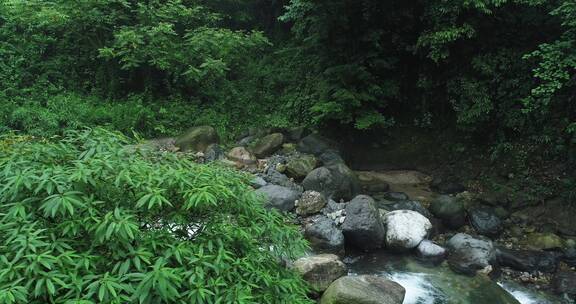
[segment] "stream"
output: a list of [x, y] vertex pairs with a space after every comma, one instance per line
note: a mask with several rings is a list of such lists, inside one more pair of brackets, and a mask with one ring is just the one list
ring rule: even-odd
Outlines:
[[554, 298], [542, 292], [527, 289], [513, 282], [495, 282], [482, 275], [472, 277], [460, 275], [451, 271], [445, 263], [435, 266], [421, 262], [410, 256], [389, 254], [389, 252], [379, 251], [367, 254], [347, 256], [344, 261], [348, 266], [350, 275], [370, 274], [383, 276], [400, 284], [406, 289], [404, 304], [525, 304], [544, 304], [563, 303], [560, 299]]

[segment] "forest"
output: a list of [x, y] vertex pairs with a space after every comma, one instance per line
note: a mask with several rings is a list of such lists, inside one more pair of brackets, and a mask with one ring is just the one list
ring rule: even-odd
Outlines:
[[[576, 229], [572, 222], [576, 211], [576, 0], [0, 0], [0, 304], [25, 303], [320, 303], [324, 304], [497, 303], [574, 303], [576, 296]], [[390, 272], [385, 279], [361, 267], [367, 258], [397, 260], [399, 252], [411, 260], [402, 269], [413, 266], [412, 256], [432, 256], [443, 279], [462, 274], [485, 291], [463, 300], [446, 293], [434, 302], [413, 302], [413, 292]], [[507, 282], [543, 294], [540, 302], [513, 298]], [[486, 249], [482, 258], [459, 245], [466, 240]], [[402, 224], [410, 226], [409, 236], [400, 236]], [[439, 262], [433, 250], [446, 250]]]

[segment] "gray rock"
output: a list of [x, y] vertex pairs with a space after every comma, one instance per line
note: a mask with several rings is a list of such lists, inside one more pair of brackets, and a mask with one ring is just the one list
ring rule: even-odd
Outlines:
[[329, 150], [326, 150], [320, 154], [319, 159], [322, 164], [326, 166], [334, 165], [337, 164], [341, 163], [345, 163], [345, 162], [340, 154], [337, 150], [331, 149], [327, 149]]
[[245, 148], [243, 147], [235, 147], [228, 152], [227, 157], [231, 160], [237, 163], [239, 163], [245, 165], [250, 165], [255, 164], [257, 160], [255, 156]]
[[386, 246], [390, 249], [403, 251], [415, 248], [422, 242], [432, 228], [432, 225], [428, 219], [416, 211], [408, 210], [397, 210], [385, 214], [384, 219], [384, 224], [386, 231]]
[[433, 215], [420, 203], [421, 202], [408, 200], [409, 201], [401, 201], [391, 204], [389, 209], [390, 211], [399, 210], [410, 210], [415, 211], [430, 219]]
[[364, 275], [358, 276], [348, 276], [342, 277], [332, 283], [324, 293], [319, 304], [402, 304], [405, 296], [405, 290], [401, 285], [397, 283], [378, 276]]
[[446, 255], [447, 252], [446, 249], [429, 240], [423, 240], [418, 246], [416, 249], [417, 256], [424, 259], [443, 259]]
[[342, 226], [343, 233], [347, 242], [356, 247], [365, 250], [376, 249], [382, 246], [385, 236], [385, 232], [378, 209], [375, 206], [374, 201], [371, 197], [364, 195], [359, 195], [347, 204], [345, 211], [346, 211], [346, 217]]
[[479, 270], [485, 269], [495, 261], [496, 256], [496, 252], [492, 242], [490, 240], [483, 238], [475, 238], [467, 234], [462, 233], [458, 233], [447, 242], [447, 247], [449, 251], [449, 255], [448, 262], [451, 269], [455, 272], [470, 275], [474, 275]]
[[321, 193], [314, 191], [305, 191], [302, 195], [300, 199], [296, 203], [296, 213], [300, 215], [309, 215], [317, 213], [321, 211], [327, 203], [326, 199]]
[[499, 235], [502, 231], [502, 223], [500, 219], [492, 209], [483, 207], [475, 209], [469, 212], [470, 222], [472, 226], [479, 234], [494, 237]]
[[557, 268], [559, 260], [559, 256], [557, 253], [532, 250], [515, 250], [503, 248], [498, 248], [496, 252], [497, 260], [499, 265], [509, 267], [521, 271], [526, 271], [531, 272], [535, 271], [548, 272], [555, 272]]
[[180, 150], [185, 152], [188, 151], [200, 152], [204, 152], [208, 146], [219, 143], [219, 139], [218, 135], [216, 131], [213, 127], [207, 126], [197, 126], [199, 127], [194, 127], [188, 130], [177, 138], [174, 143]]
[[322, 211], [323, 215], [324, 214], [332, 213], [339, 210], [345, 209], [346, 205], [345, 203], [338, 203], [333, 200], [329, 199], [327, 204], [325, 208]]
[[274, 168], [269, 168], [263, 176], [262, 176], [268, 183], [277, 185], [290, 188], [302, 192], [302, 187], [293, 182], [292, 180], [285, 175], [279, 172]]
[[324, 216], [321, 216], [313, 222], [306, 225], [304, 231], [305, 238], [310, 242], [311, 246], [315, 251], [323, 253], [344, 254], [344, 236], [341, 230], [338, 229], [332, 220]]
[[437, 192], [443, 194], [454, 194], [466, 191], [466, 188], [461, 184], [457, 182], [451, 181], [444, 181], [440, 179], [436, 179], [431, 183], [431, 188]]
[[323, 193], [328, 198], [339, 200], [341, 199], [348, 200], [352, 199], [359, 191], [359, 183], [353, 171], [344, 164], [336, 164], [332, 166], [326, 166], [315, 169], [308, 174], [302, 183], [304, 189], [317, 191]]
[[225, 157], [223, 148], [217, 144], [212, 144], [206, 148], [206, 150], [204, 153], [204, 157], [207, 162], [210, 162], [223, 159]]
[[255, 176], [251, 181], [250, 179], [250, 184], [254, 189], [258, 189], [267, 185], [267, 183], [263, 178], [259, 176]]
[[303, 153], [312, 154], [316, 156], [320, 156], [324, 152], [330, 149], [334, 149], [338, 150], [337, 147], [337, 143], [318, 134], [310, 134], [302, 139], [298, 144], [297, 149]]
[[293, 267], [310, 285], [315, 292], [324, 292], [330, 285], [333, 282], [337, 279], [347, 274], [346, 266], [336, 255], [330, 254], [321, 254], [317, 255], [311, 256], [301, 258], [295, 261]]
[[266, 136], [257, 141], [252, 148], [252, 151], [257, 157], [262, 158], [270, 155], [280, 149], [284, 141], [284, 135], [280, 133], [274, 133]]
[[288, 212], [294, 209], [295, 205], [295, 201], [300, 197], [301, 192], [289, 188], [276, 185], [267, 185], [256, 190], [256, 192], [265, 196], [266, 200], [265, 207], [279, 209], [277, 210]]
[[409, 196], [406, 194], [402, 192], [389, 192], [385, 194], [384, 198], [391, 201], [404, 201], [409, 200]]
[[252, 144], [257, 138], [254, 136], [248, 136], [241, 139], [237, 142], [237, 145], [240, 146], [246, 147]]
[[450, 196], [445, 195], [441, 195], [432, 201], [430, 208], [431, 213], [440, 219], [445, 224], [449, 227], [455, 229], [462, 227], [466, 222], [466, 212], [463, 204], [461, 200]]
[[572, 271], [567, 271], [559, 271], [553, 278], [551, 284], [555, 293], [562, 295], [569, 295], [573, 296], [576, 295], [576, 272]]

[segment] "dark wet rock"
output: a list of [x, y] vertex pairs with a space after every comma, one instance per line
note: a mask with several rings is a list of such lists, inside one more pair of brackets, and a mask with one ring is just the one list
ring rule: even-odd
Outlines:
[[188, 130], [178, 137], [176, 139], [174, 143], [179, 149], [181, 151], [185, 151], [204, 152], [208, 146], [219, 143], [219, 139], [218, 135], [216, 131], [213, 127], [207, 126], [197, 126], [199, 127], [194, 127]]
[[499, 265], [512, 268], [521, 271], [526, 271], [531, 272], [538, 271], [551, 273], [556, 271], [558, 265], [559, 253], [530, 250], [517, 250], [502, 248], [498, 248], [496, 252], [497, 260]]
[[470, 275], [474, 275], [479, 270], [485, 269], [495, 261], [496, 256], [496, 252], [492, 242], [488, 239], [482, 238], [481, 237], [475, 238], [467, 234], [462, 233], [458, 233], [447, 242], [447, 247], [449, 251], [448, 263], [451, 269], [455, 272]]
[[562, 261], [564, 262], [571, 267], [576, 267], [576, 248], [572, 247], [570, 248], [565, 248], [563, 251]]
[[204, 157], [205, 161], [210, 162], [212, 162], [218, 160], [224, 159], [225, 155], [224, 151], [220, 145], [216, 144], [212, 144], [206, 148], [206, 150], [204, 153]]
[[416, 253], [419, 258], [427, 260], [429, 259], [434, 260], [442, 260], [447, 254], [446, 249], [435, 243], [429, 240], [423, 240], [416, 249]]
[[333, 200], [328, 200], [328, 202], [324, 209], [323, 208], [322, 212], [324, 215], [335, 212], [341, 210], [345, 209], [346, 205], [346, 203], [338, 203]]
[[257, 139], [257, 137], [255, 136], [247, 136], [245, 137], [240, 139], [237, 143], [238, 146], [241, 146], [246, 147], [254, 143]]
[[316, 158], [312, 155], [301, 155], [296, 157], [291, 158], [286, 164], [286, 171], [289, 176], [300, 180], [305, 177], [316, 167], [317, 163]]
[[309, 131], [304, 127], [296, 127], [287, 130], [283, 132], [285, 135], [288, 141], [295, 142], [297, 142], [301, 140], [304, 136], [308, 135]]
[[297, 190], [301, 192], [302, 192], [302, 187], [293, 182], [293, 181], [284, 174], [283, 174], [279, 172], [274, 168], [269, 168], [263, 176], [264, 180], [271, 184], [282, 186]]
[[466, 221], [466, 213], [464, 205], [460, 199], [451, 196], [445, 195], [441, 195], [432, 201], [430, 208], [431, 213], [438, 218], [442, 220], [445, 225], [453, 229], [457, 229], [465, 225]]
[[477, 208], [469, 212], [470, 224], [479, 234], [493, 237], [497, 236], [501, 233], [503, 228], [501, 219], [497, 216], [493, 209], [485, 207], [480, 207], [482, 208]]
[[339, 200], [341, 199], [348, 200], [354, 197], [359, 191], [359, 186], [358, 181], [353, 171], [348, 168], [345, 164], [337, 164], [332, 166], [317, 168], [310, 172], [303, 181], [302, 184], [305, 190], [313, 190], [323, 193], [327, 198], [331, 198], [335, 200]]
[[431, 188], [435, 191], [441, 194], [454, 194], [462, 192], [464, 192], [466, 189], [463, 185], [457, 182], [449, 181], [445, 181], [437, 179], [436, 179], [431, 183]]
[[293, 189], [281, 186], [275, 185], [267, 185], [256, 190], [256, 192], [265, 196], [266, 200], [265, 207], [279, 209], [277, 210], [288, 212], [294, 209], [295, 205], [295, 201], [300, 197], [301, 192]]
[[305, 191], [300, 198], [296, 202], [296, 213], [299, 215], [309, 215], [317, 213], [321, 211], [327, 203], [327, 201], [323, 194], [319, 192], [313, 191]]
[[320, 304], [403, 304], [406, 290], [399, 284], [379, 276], [365, 275], [359, 276], [348, 276], [342, 277], [332, 283], [325, 292], [320, 300]]
[[395, 210], [384, 215], [384, 224], [386, 232], [386, 247], [393, 250], [404, 251], [416, 248], [424, 239], [429, 233], [432, 227], [431, 222], [421, 214], [415, 211], [409, 210]]
[[384, 196], [385, 199], [392, 201], [404, 201], [409, 200], [409, 196], [406, 194], [402, 192], [387, 192]]
[[293, 267], [303, 278], [303, 279], [309, 283], [314, 292], [323, 292], [337, 279], [346, 275], [347, 273], [346, 265], [340, 260], [338, 256], [331, 254], [320, 254], [311, 256], [303, 257], [295, 261]]
[[374, 201], [371, 197], [364, 195], [359, 195], [347, 204], [345, 211], [346, 213], [346, 217], [342, 227], [346, 242], [355, 247], [360, 249], [367, 250], [380, 248], [383, 244], [385, 233], [384, 227], [378, 210], [375, 206]]
[[576, 272], [563, 270], [558, 272], [553, 278], [551, 284], [555, 293], [562, 295], [567, 295], [576, 296]]
[[305, 226], [304, 231], [305, 238], [309, 241], [312, 248], [318, 252], [325, 253], [344, 254], [344, 236], [341, 230], [336, 227], [334, 221], [324, 216], [320, 216], [310, 223]]
[[266, 136], [260, 139], [255, 143], [251, 149], [252, 151], [257, 157], [262, 158], [268, 156], [280, 149], [284, 141], [284, 135], [280, 133], [274, 133]]
[[334, 141], [322, 136], [318, 134], [310, 134], [302, 139], [298, 144], [298, 150], [303, 153], [312, 154], [316, 156], [320, 156], [324, 152], [330, 149], [338, 150], [338, 144]]
[[424, 207], [422, 205], [420, 202], [416, 201], [406, 200], [408, 201], [401, 201], [394, 203], [390, 205], [390, 211], [399, 210], [410, 210], [415, 211], [419, 213], [428, 218], [432, 218], [432, 214]]

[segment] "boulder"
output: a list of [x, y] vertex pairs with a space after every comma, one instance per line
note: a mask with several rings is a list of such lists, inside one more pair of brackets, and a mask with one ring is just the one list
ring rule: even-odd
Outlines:
[[310, 134], [302, 139], [298, 144], [297, 150], [303, 153], [312, 154], [316, 156], [320, 156], [324, 152], [330, 149], [338, 150], [337, 148], [338, 144], [333, 141], [322, 136], [318, 134]]
[[555, 293], [562, 295], [566, 295], [575, 296], [576, 294], [576, 272], [572, 271], [563, 270], [558, 272], [552, 279], [551, 285]]
[[323, 152], [319, 155], [319, 159], [322, 164], [326, 166], [334, 165], [340, 163], [345, 163], [345, 162], [340, 154], [341, 153], [336, 150], [332, 149], [328, 149]]
[[576, 267], [576, 248], [572, 247], [568, 247], [570, 248], [564, 248], [563, 252], [562, 261], [571, 267]]
[[342, 226], [343, 233], [347, 242], [356, 247], [365, 250], [376, 249], [382, 246], [385, 236], [385, 232], [378, 209], [375, 206], [374, 201], [371, 197], [364, 195], [359, 195], [347, 204], [345, 211], [346, 213], [346, 217]]
[[213, 127], [207, 126], [197, 126], [199, 127], [194, 127], [188, 130], [177, 138], [174, 143], [179, 149], [181, 151], [185, 152], [189, 151], [200, 152], [204, 152], [208, 146], [219, 143], [219, 139], [218, 135], [216, 131]]
[[563, 241], [560, 237], [555, 234], [551, 233], [531, 233], [526, 236], [523, 242], [525, 246], [529, 249], [536, 250], [544, 250], [561, 249], [563, 246]]
[[294, 209], [295, 205], [295, 201], [300, 197], [301, 192], [293, 189], [281, 186], [275, 185], [266, 185], [256, 190], [257, 193], [264, 195], [265, 199], [265, 208], [274, 208], [283, 211], [288, 212]]
[[430, 210], [432, 214], [440, 219], [445, 224], [449, 227], [453, 229], [457, 229], [465, 225], [466, 221], [466, 213], [463, 202], [456, 198], [449, 196], [445, 195], [441, 195], [432, 201], [430, 206]]
[[344, 254], [344, 236], [341, 230], [337, 228], [333, 221], [325, 216], [321, 216], [313, 222], [306, 225], [304, 229], [304, 237], [310, 242], [311, 246], [315, 251], [323, 253]]
[[273, 184], [282, 186], [297, 190], [301, 192], [302, 191], [302, 187], [298, 185], [289, 178], [284, 174], [279, 172], [274, 168], [269, 168], [263, 176], [262, 176], [267, 183]]
[[397, 283], [378, 276], [366, 275], [348, 276], [342, 277], [332, 283], [324, 293], [319, 304], [402, 304], [405, 296], [405, 290], [401, 285]]
[[321, 193], [314, 191], [305, 191], [302, 195], [300, 199], [296, 201], [296, 213], [300, 215], [309, 215], [317, 213], [321, 211], [327, 203], [326, 199]]
[[250, 187], [251, 185], [254, 189], [258, 189], [267, 185], [267, 183], [263, 178], [259, 176], [255, 176], [251, 181], [250, 179]]
[[497, 260], [499, 265], [512, 268], [521, 271], [533, 272], [538, 271], [551, 273], [556, 271], [558, 265], [559, 255], [553, 252], [549, 252], [530, 250], [517, 250], [502, 248], [498, 248], [496, 252]]
[[483, 208], [477, 208], [469, 212], [470, 223], [472, 226], [479, 234], [493, 237], [497, 236], [501, 233], [503, 228], [501, 219], [497, 216], [493, 209], [489, 208], [481, 207]]
[[431, 188], [437, 192], [443, 194], [454, 194], [466, 191], [466, 188], [461, 184], [457, 182], [450, 181], [434, 180], [431, 185]]
[[359, 186], [358, 181], [352, 170], [342, 163], [341, 163], [330, 166], [326, 166], [317, 168], [310, 172], [303, 181], [302, 184], [305, 190], [313, 190], [323, 193], [327, 198], [337, 200], [343, 199], [348, 200], [352, 199], [359, 191]]
[[389, 210], [393, 211], [396, 210], [410, 210], [415, 211], [430, 219], [431, 217], [432, 219], [432, 215], [425, 207], [424, 208], [420, 202], [416, 201], [406, 200], [408, 201], [401, 201], [394, 203], [389, 206]]
[[424, 240], [417, 246], [416, 251], [418, 257], [424, 259], [443, 259], [446, 255], [446, 249], [429, 240]]
[[205, 151], [204, 153], [204, 157], [207, 162], [210, 162], [218, 160], [224, 159], [225, 155], [224, 156], [224, 151], [220, 145], [216, 144], [211, 144], [213, 145], [208, 146]]
[[416, 211], [406, 210], [398, 210], [387, 213], [384, 217], [384, 223], [386, 231], [386, 242], [387, 248], [401, 251], [408, 250], [415, 248], [422, 242], [432, 228], [432, 225], [428, 219]]
[[253, 145], [251, 149], [254, 154], [259, 158], [263, 158], [270, 155], [275, 152], [282, 147], [284, 140], [284, 135], [280, 133], [274, 133], [266, 136], [260, 139]]
[[228, 152], [227, 157], [231, 160], [238, 163], [245, 165], [251, 165], [255, 164], [257, 160], [255, 156], [245, 148], [243, 147], [235, 147]]
[[286, 165], [286, 169], [287, 175], [296, 179], [301, 179], [305, 177], [316, 167], [317, 161], [315, 157], [311, 155], [302, 155], [297, 157], [296, 157], [289, 160]]
[[474, 275], [477, 271], [489, 267], [495, 260], [496, 256], [496, 252], [492, 242], [490, 240], [483, 238], [475, 238], [467, 234], [462, 233], [458, 233], [447, 242], [447, 247], [449, 251], [449, 255], [448, 262], [451, 269], [455, 272], [470, 275]]
[[345, 264], [339, 259], [339, 257], [333, 254], [320, 254], [318, 255], [310, 256], [301, 258], [295, 261], [293, 267], [310, 285], [315, 292], [323, 292], [337, 279], [346, 275], [347, 271]]

